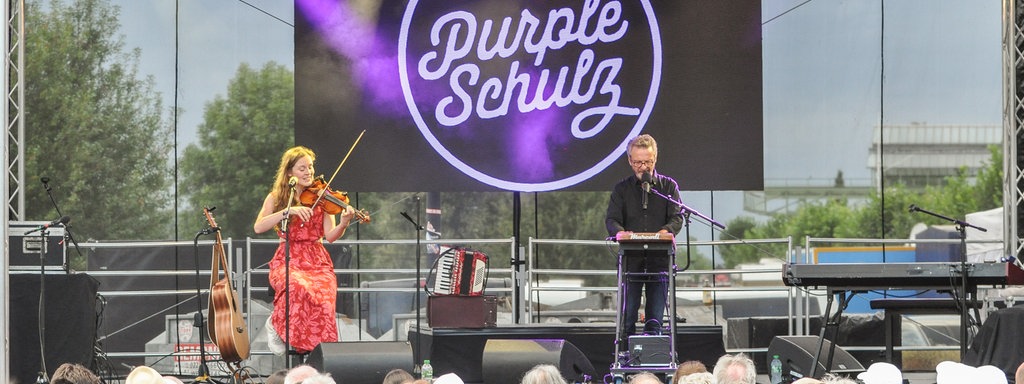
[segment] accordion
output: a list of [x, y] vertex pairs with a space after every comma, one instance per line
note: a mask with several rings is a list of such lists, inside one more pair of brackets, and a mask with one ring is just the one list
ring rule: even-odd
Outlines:
[[475, 296], [482, 295], [487, 272], [487, 256], [481, 252], [449, 247], [441, 246], [439, 255], [432, 270], [436, 271], [433, 275], [434, 279], [432, 295], [468, 295]]

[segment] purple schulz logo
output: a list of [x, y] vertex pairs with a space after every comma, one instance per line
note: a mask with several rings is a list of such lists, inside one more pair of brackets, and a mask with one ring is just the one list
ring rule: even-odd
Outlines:
[[642, 131], [655, 102], [661, 75], [661, 42], [653, 9], [647, 0], [508, 1], [410, 0], [403, 15], [398, 46], [399, 71], [404, 98], [419, 131], [437, 153], [462, 172], [482, 182], [502, 189], [518, 191], [544, 191], [564, 188], [586, 180], [620, 159], [628, 140]]

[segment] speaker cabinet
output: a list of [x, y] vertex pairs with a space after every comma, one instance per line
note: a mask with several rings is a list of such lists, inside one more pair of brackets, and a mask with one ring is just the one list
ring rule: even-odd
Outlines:
[[[482, 358], [482, 374], [484, 383], [491, 384], [519, 384], [524, 374], [538, 364], [549, 364], [558, 367], [563, 377], [569, 382], [591, 381], [596, 375], [596, 371], [591, 363], [580, 350], [571, 343], [563, 339], [491, 339], [486, 342]], [[590, 377], [585, 380], [584, 376]]]
[[[812, 363], [818, 352], [819, 336], [775, 336], [768, 347], [767, 359], [769, 364], [773, 355], [778, 355], [782, 363], [783, 374], [794, 379], [805, 377], [809, 374]], [[832, 343], [827, 338], [822, 346], [815, 373], [815, 377], [820, 377], [826, 373], [832, 373], [851, 376], [865, 370], [861, 363], [849, 353], [836, 345], [831, 368], [825, 368]]]
[[430, 326], [434, 328], [483, 328], [496, 326], [497, 302], [497, 296], [441, 295], [437, 296], [429, 296], [427, 302], [427, 316]]
[[308, 356], [306, 362], [321, 372], [329, 373], [340, 382], [347, 384], [380, 384], [387, 373], [393, 369], [400, 368], [412, 373], [414, 369], [411, 345], [404, 340], [394, 342], [344, 342], [322, 343], [315, 348]]
[[631, 353], [630, 358], [635, 366], [669, 366], [672, 362], [670, 336], [666, 335], [659, 335], [655, 336], [645, 335], [628, 336], [628, 350]]

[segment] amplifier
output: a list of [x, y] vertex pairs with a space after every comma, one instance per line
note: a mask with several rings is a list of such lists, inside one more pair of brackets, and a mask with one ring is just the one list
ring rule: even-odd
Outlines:
[[487, 328], [496, 326], [497, 304], [497, 296], [478, 296], [444, 295], [442, 296], [429, 296], [427, 304], [427, 314], [429, 325], [434, 328]]
[[670, 336], [666, 335], [637, 335], [628, 337], [629, 357], [631, 366], [668, 366], [672, 363], [672, 359], [670, 347]]
[[10, 221], [8, 235], [10, 256], [9, 263], [11, 270], [39, 270], [41, 265], [40, 252], [43, 256], [43, 264], [47, 270], [63, 270], [66, 262], [66, 248], [63, 240], [65, 229], [59, 226], [52, 226], [45, 230], [45, 242], [40, 230], [26, 235], [27, 232], [37, 229], [48, 223], [44, 221]]

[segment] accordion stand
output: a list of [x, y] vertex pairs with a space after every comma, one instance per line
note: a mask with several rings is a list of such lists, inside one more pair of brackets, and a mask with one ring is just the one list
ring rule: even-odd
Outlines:
[[[676, 257], [674, 237], [670, 234], [646, 233], [630, 233], [632, 234], [616, 238], [620, 246], [617, 277], [618, 281], [617, 310], [616, 323], [615, 353], [610, 371], [616, 384], [626, 381], [625, 375], [643, 372], [671, 374], [677, 369], [676, 336], [676, 301], [675, 297]], [[623, 351], [620, 337], [623, 333], [625, 324], [623, 324], [625, 297], [627, 283], [636, 279], [653, 279], [668, 279], [666, 298], [669, 311], [669, 334], [664, 336], [627, 336], [632, 345], [634, 340], [639, 340], [634, 348], [639, 348], [640, 354], [637, 350]], [[625, 259], [632, 257], [664, 257], [669, 259], [669, 268], [663, 272], [624, 272]], [[640, 356], [650, 356], [646, 361], [641, 361]]]
[[[417, 219], [414, 220], [408, 213], [404, 211], [400, 212], [402, 216], [406, 218], [415, 228], [416, 232], [416, 285], [418, 286], [422, 280], [421, 253], [421, 235], [425, 228], [421, 225], [419, 221], [421, 211], [420, 206], [421, 202], [418, 194], [414, 197], [416, 204]], [[414, 303], [416, 310], [416, 328], [420, 330], [422, 314], [420, 299], [420, 294], [417, 292], [414, 296]], [[423, 356], [421, 351], [422, 345], [420, 341], [420, 333], [416, 333], [416, 356]], [[414, 361], [414, 373], [420, 373], [421, 365]]]
[[494, 327], [496, 323], [496, 297], [483, 295], [487, 273], [487, 257], [484, 253], [457, 247], [442, 246], [437, 259], [428, 277], [426, 287], [433, 287], [433, 291], [428, 291], [427, 316], [430, 328], [477, 328]]

